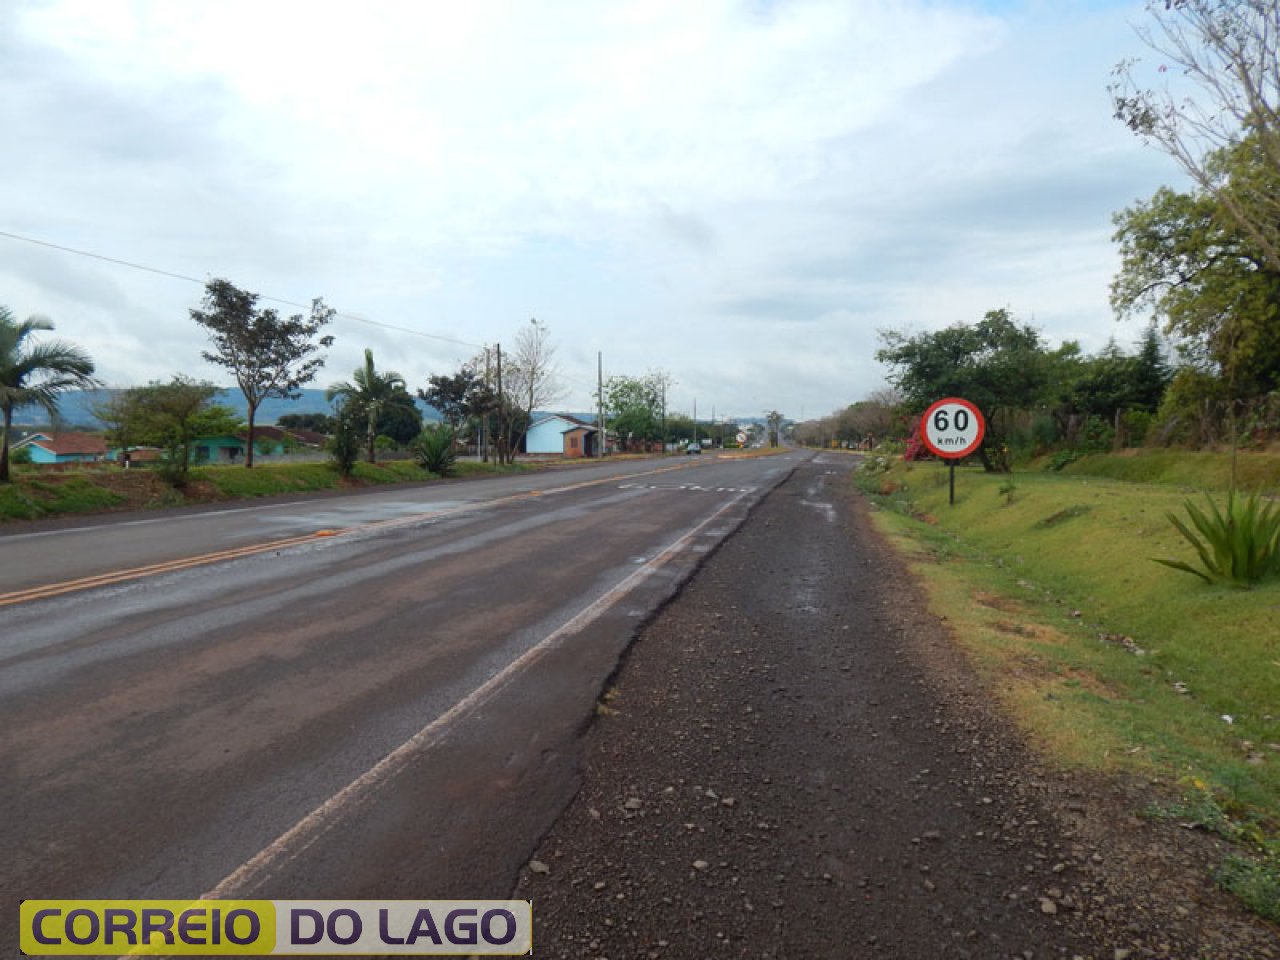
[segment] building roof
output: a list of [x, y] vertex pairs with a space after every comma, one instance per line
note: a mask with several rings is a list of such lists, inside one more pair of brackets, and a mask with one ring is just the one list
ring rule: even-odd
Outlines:
[[101, 435], [69, 431], [53, 434], [35, 433], [14, 444], [14, 448], [31, 445], [39, 446], [57, 456], [93, 454], [105, 455], [107, 449], [105, 440]]
[[571, 429], [585, 428], [594, 430], [597, 426], [593, 423], [572, 415], [555, 413], [556, 414], [547, 414], [538, 418], [531, 426], [536, 426], [552, 420], [559, 420], [571, 425]]
[[[325, 436], [317, 432], [300, 428], [285, 429], [275, 425], [255, 425], [254, 431], [256, 439], [264, 438], [280, 442], [291, 439], [304, 445], [317, 446], [322, 446], [326, 440]], [[240, 439], [247, 439], [247, 429], [239, 434]]]

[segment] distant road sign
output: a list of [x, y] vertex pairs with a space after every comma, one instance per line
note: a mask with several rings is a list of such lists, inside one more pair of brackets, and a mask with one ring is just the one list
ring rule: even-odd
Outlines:
[[968, 455], [978, 449], [985, 434], [985, 421], [979, 408], [970, 401], [952, 397], [937, 401], [928, 408], [921, 419], [921, 438], [928, 449], [937, 456], [948, 459], [957, 459]]
[[737, 442], [740, 444], [745, 444], [748, 439], [748, 435], [744, 432], [738, 432], [736, 436]]

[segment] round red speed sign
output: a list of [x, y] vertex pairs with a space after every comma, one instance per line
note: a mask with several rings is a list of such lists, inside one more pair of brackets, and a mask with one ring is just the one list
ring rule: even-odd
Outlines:
[[924, 414], [921, 421], [921, 438], [928, 449], [937, 456], [949, 459], [961, 458], [977, 450], [985, 434], [985, 422], [981, 412], [976, 405], [969, 401], [953, 397], [943, 399], [932, 404]]

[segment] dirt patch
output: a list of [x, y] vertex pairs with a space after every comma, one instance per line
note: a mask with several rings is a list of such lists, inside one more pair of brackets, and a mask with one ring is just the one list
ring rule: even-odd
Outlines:
[[1018, 602], [1004, 596], [982, 592], [975, 592], [973, 596], [974, 601], [981, 605], [1001, 612], [1013, 614], [1024, 612], [1024, 608]]
[[[534, 900], [535, 943], [541, 957], [899, 957], [1255, 957], [1280, 957], [1275, 930], [1245, 912], [1207, 879], [1219, 849], [1214, 839], [1137, 817], [1156, 793], [1147, 785], [1117, 784], [1049, 768], [1017, 737], [938, 620], [932, 617], [894, 554], [876, 537], [845, 479], [806, 465], [772, 495], [639, 638], [588, 738], [581, 791], [537, 849], [514, 893]], [[802, 504], [816, 481], [839, 515], [835, 525]]]

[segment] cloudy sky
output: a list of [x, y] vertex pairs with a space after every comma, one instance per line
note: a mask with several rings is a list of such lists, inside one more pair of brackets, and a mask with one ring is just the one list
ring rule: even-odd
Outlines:
[[[861, 398], [885, 382], [874, 356], [878, 329], [934, 330], [1005, 306], [1056, 341], [1077, 338], [1088, 351], [1139, 332], [1111, 317], [1106, 289], [1117, 262], [1110, 215], [1163, 184], [1185, 185], [1175, 167], [1112, 120], [1105, 84], [1116, 61], [1143, 52], [1132, 26], [1145, 20], [1140, 3], [871, 0], [532, 0], [447, 2], [288, 0], [0, 0], [0, 301], [20, 316], [41, 312], [92, 353], [106, 382], [124, 386], [183, 372], [217, 380], [220, 372], [199, 359], [204, 337], [187, 316], [212, 276], [281, 301], [324, 299], [342, 313], [320, 386], [348, 377], [366, 347], [415, 387], [539, 318], [558, 342], [567, 409], [588, 409], [600, 350], [606, 376], [664, 369], [675, 377], [672, 407], [707, 414], [818, 416]], [[15, 239], [15, 235], [149, 267], [148, 272]]]

